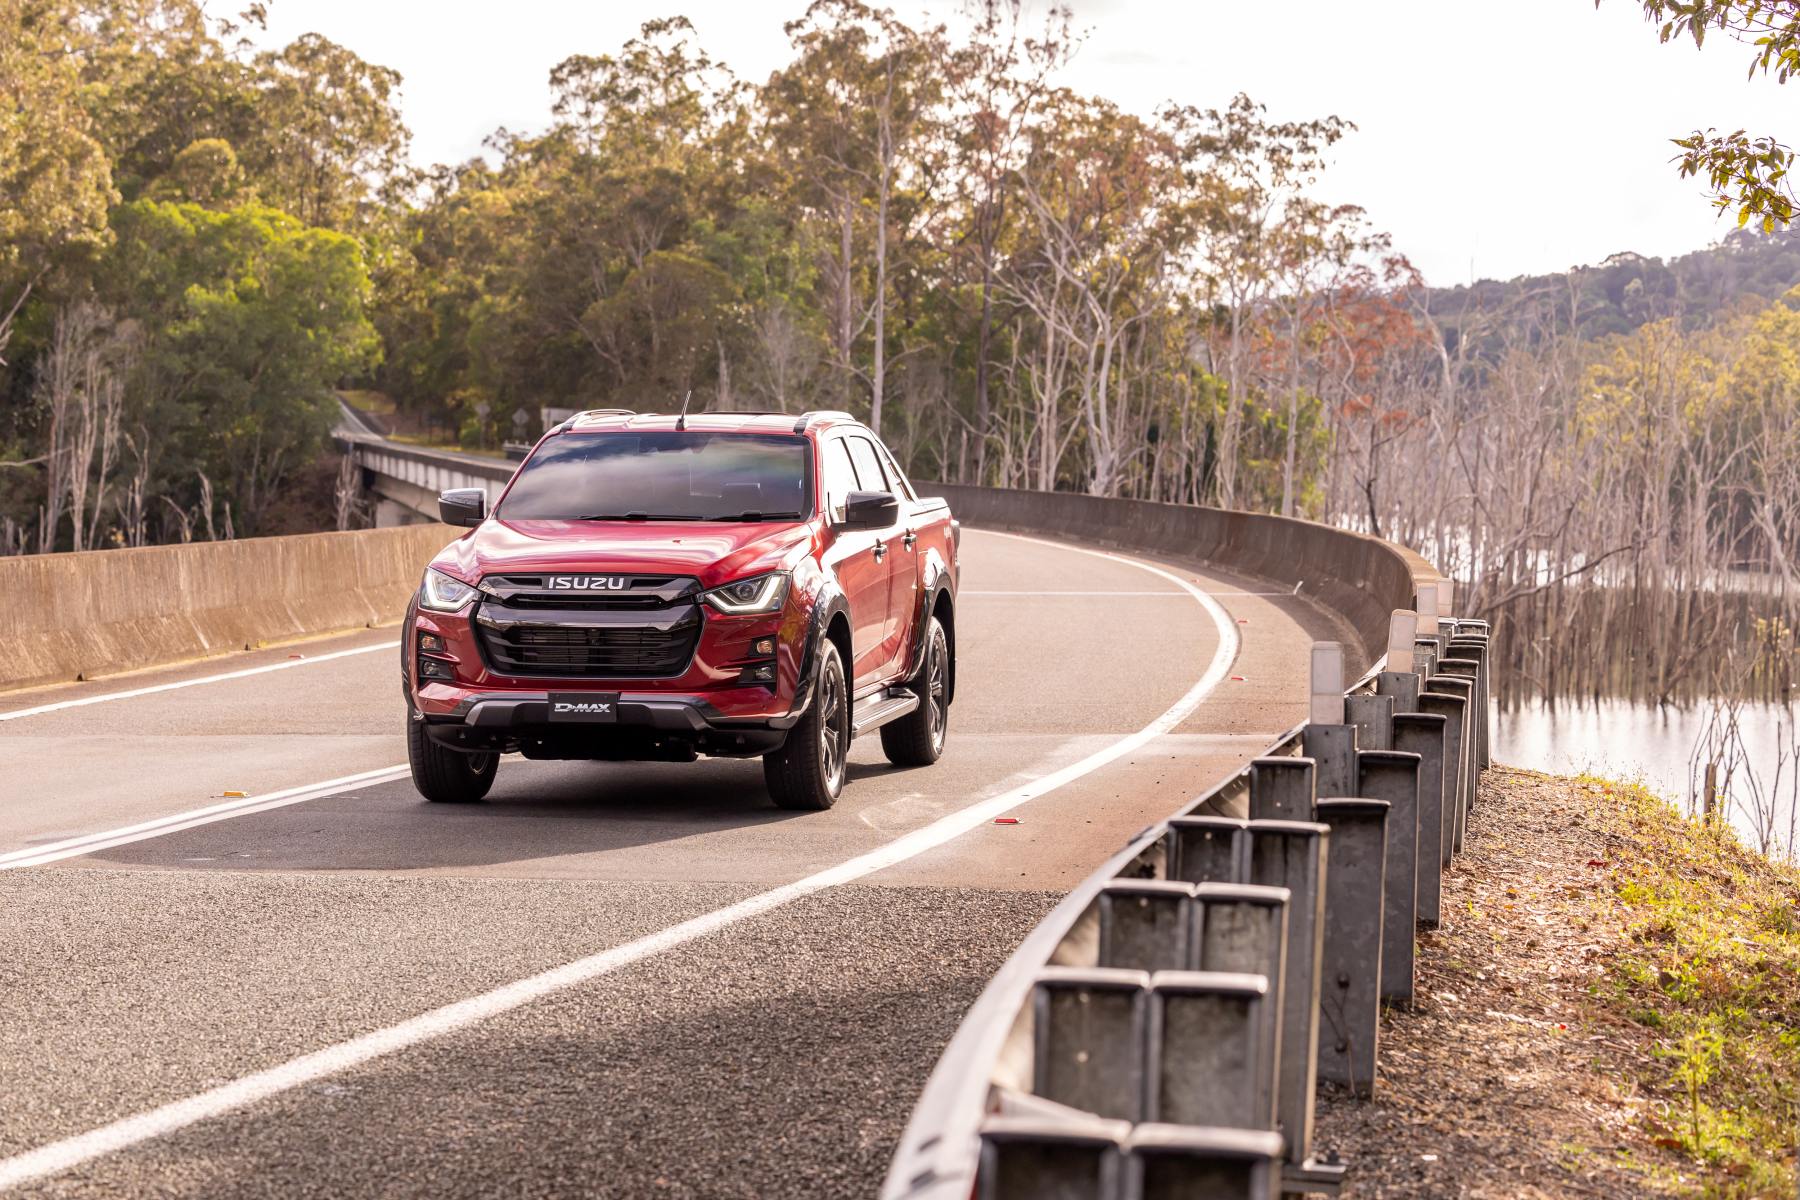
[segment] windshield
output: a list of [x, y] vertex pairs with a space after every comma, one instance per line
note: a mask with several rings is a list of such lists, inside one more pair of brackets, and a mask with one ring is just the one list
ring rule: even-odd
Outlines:
[[495, 514], [505, 520], [579, 519], [600, 520], [799, 520], [811, 513], [812, 492], [806, 439], [793, 436], [661, 431], [567, 434], [550, 439], [523, 465]]

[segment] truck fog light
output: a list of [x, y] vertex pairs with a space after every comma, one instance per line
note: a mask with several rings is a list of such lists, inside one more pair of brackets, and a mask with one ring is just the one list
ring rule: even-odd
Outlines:
[[424, 679], [450, 681], [454, 679], [454, 669], [451, 663], [441, 660], [422, 656], [419, 660], [419, 678]]
[[775, 668], [773, 664], [762, 665], [744, 668], [741, 678], [746, 682], [772, 685], [775, 680]]
[[775, 653], [776, 643], [774, 637], [762, 637], [754, 640], [751, 645], [752, 655], [759, 657], [772, 657]]

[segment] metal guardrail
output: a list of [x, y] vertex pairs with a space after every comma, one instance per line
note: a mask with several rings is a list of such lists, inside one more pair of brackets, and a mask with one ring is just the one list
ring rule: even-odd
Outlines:
[[1381, 1002], [1410, 999], [1416, 926], [1438, 921], [1442, 869], [1459, 846], [1488, 742], [1485, 623], [1436, 619], [1435, 586], [1421, 584], [1417, 613], [1394, 613], [1387, 662], [1412, 670], [1376, 670], [1344, 689], [1340, 646], [1316, 645], [1310, 720], [1277, 738], [1252, 764], [1137, 836], [1078, 886], [1030, 933], [969, 1010], [922, 1092], [880, 1194], [887, 1200], [954, 1200], [1049, 1196], [1103, 1200], [1337, 1194], [1346, 1167], [1312, 1150], [1313, 1097], [1321, 1079], [1368, 1097], [1375, 1088]]

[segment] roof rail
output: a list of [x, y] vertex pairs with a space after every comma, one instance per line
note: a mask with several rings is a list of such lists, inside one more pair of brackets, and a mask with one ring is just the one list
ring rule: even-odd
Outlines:
[[793, 433], [801, 433], [805, 431], [810, 421], [816, 418], [840, 418], [846, 420], [855, 420], [852, 414], [839, 410], [810, 410], [800, 415], [793, 428]]
[[546, 433], [557, 433], [567, 429], [583, 418], [599, 416], [630, 416], [637, 415], [634, 410], [622, 408], [600, 408], [580, 411], [563, 420]]

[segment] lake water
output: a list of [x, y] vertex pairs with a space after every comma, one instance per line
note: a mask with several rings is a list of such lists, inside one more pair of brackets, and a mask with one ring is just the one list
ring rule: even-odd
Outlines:
[[[1578, 706], [1562, 701], [1553, 709], [1540, 700], [1496, 712], [1493, 758], [1505, 764], [1559, 774], [1588, 772], [1640, 782], [1684, 809], [1699, 780], [1690, 781], [1690, 760], [1709, 717], [1709, 707], [1665, 708], [1622, 700], [1609, 700]], [[1783, 739], [1793, 737], [1793, 715], [1781, 705], [1745, 704], [1740, 711], [1740, 728], [1757, 789], [1774, 811], [1775, 857], [1786, 857], [1792, 847], [1793, 761], [1781, 766], [1778, 792], [1773, 786]], [[1746, 810], [1747, 790], [1732, 804], [1731, 819], [1750, 846], [1757, 846], [1756, 819]]]

